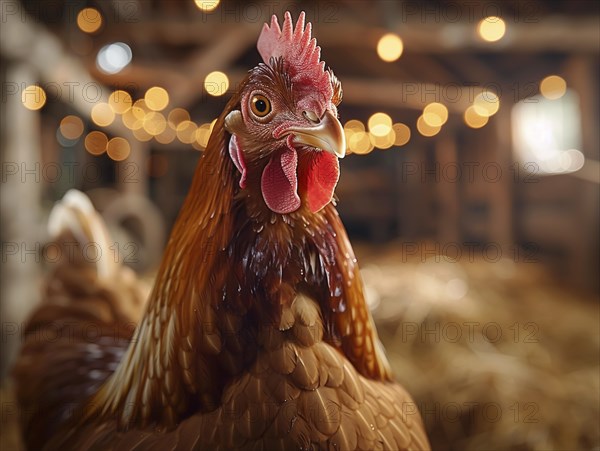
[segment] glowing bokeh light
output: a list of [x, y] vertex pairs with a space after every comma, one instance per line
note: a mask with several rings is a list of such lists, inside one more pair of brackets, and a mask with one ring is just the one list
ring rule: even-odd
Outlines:
[[551, 75], [544, 78], [540, 83], [540, 91], [542, 95], [546, 98], [550, 100], [555, 100], [561, 98], [566, 92], [567, 85], [565, 80], [561, 77], [556, 75]]
[[174, 129], [170, 127], [166, 127], [164, 131], [158, 135], [154, 137], [156, 141], [162, 144], [169, 144], [174, 141], [176, 137], [176, 133]]
[[132, 60], [132, 52], [130, 47], [126, 44], [122, 42], [115, 42], [107, 45], [101, 48], [96, 59], [96, 63], [99, 70], [107, 74], [116, 74], [125, 68]]
[[134, 117], [139, 120], [143, 120], [146, 114], [150, 112], [149, 108], [148, 108], [144, 99], [140, 99], [135, 102], [134, 103], [131, 108], [131, 112]]
[[169, 112], [168, 117], [168, 124], [171, 129], [176, 130], [178, 125], [182, 122], [190, 120], [190, 116], [187, 110], [180, 108], [175, 108]]
[[356, 131], [352, 136], [349, 141], [349, 146], [351, 151], [356, 154], [363, 155], [368, 153], [373, 150], [373, 145], [370, 140], [368, 132], [360, 131]]
[[158, 112], [151, 112], [146, 114], [143, 121], [143, 127], [146, 132], [153, 136], [161, 134], [167, 127], [166, 120], [162, 114]]
[[464, 121], [469, 127], [477, 129], [482, 127], [486, 125], [488, 121], [488, 116], [484, 116], [480, 115], [474, 106], [469, 106], [464, 114]]
[[196, 140], [201, 147], [204, 148], [207, 146], [210, 136], [211, 131], [210, 128], [210, 124], [206, 123], [204, 124], [203, 124], [199, 127], [198, 128], [196, 132]]
[[500, 105], [500, 101], [498, 96], [494, 93], [490, 91], [483, 91], [474, 98], [473, 107], [478, 115], [485, 117], [490, 117], [495, 114], [496, 114], [499, 109]]
[[218, 6], [220, 4], [220, 0], [194, 0], [194, 1], [196, 5], [201, 11], [208, 12], [214, 11]]
[[390, 127], [388, 134], [381, 136], [376, 135], [372, 133], [369, 133], [369, 138], [372, 145], [377, 148], [382, 149], [387, 149], [393, 146], [396, 138], [394, 130]]
[[365, 125], [360, 121], [355, 119], [351, 119], [344, 124], [344, 128], [345, 130], [358, 131], [365, 131]]
[[72, 115], [68, 115], [62, 119], [59, 128], [61, 133], [63, 137], [69, 140], [75, 140], [79, 138], [82, 134], [84, 130], [84, 125], [82, 119], [76, 116]]
[[132, 107], [124, 113], [121, 117], [122, 121], [125, 126], [131, 130], [137, 130], [143, 127], [143, 120], [144, 114], [141, 119], [134, 113], [134, 108]]
[[108, 137], [103, 132], [97, 131], [92, 131], [86, 135], [84, 143], [85, 148], [90, 154], [95, 155], [101, 155], [106, 151], [108, 142]]
[[101, 102], [93, 106], [91, 113], [91, 118], [94, 123], [100, 126], [108, 126], [113, 122], [115, 118], [115, 114], [112, 108], [108, 103]]
[[440, 127], [445, 124], [448, 118], [448, 109], [442, 103], [434, 102], [429, 104], [424, 108], [423, 113], [423, 119], [428, 126], [435, 127]]
[[417, 130], [418, 130], [420, 134], [426, 137], [430, 137], [434, 136], [439, 133], [440, 129], [441, 131], [441, 126], [436, 126], [438, 127], [431, 126], [425, 122], [423, 116], [420, 116], [417, 121]]
[[183, 121], [178, 125], [176, 129], [177, 137], [181, 142], [187, 144], [191, 144], [196, 138], [196, 131], [197, 127], [195, 123], [191, 121]]
[[116, 161], [122, 161], [128, 158], [131, 149], [128, 141], [121, 137], [114, 137], [108, 142], [106, 151], [109, 157]]
[[379, 40], [377, 46], [377, 51], [378, 55], [383, 61], [388, 62], [392, 62], [398, 60], [402, 54], [403, 50], [403, 42], [399, 36], [393, 33], [389, 33], [382, 36]]
[[27, 109], [34, 110], [38, 110], [42, 108], [45, 104], [47, 99], [46, 93], [43, 88], [38, 85], [28, 85], [23, 91], [21, 95], [21, 99], [22, 103]]
[[150, 110], [157, 111], [162, 111], [168, 105], [169, 101], [169, 96], [166, 90], [161, 87], [156, 86], [148, 89], [146, 92], [144, 97], [145, 103]]
[[150, 141], [153, 137], [153, 135], [152, 135], [146, 131], [143, 127], [139, 128], [131, 131], [136, 139], [137, 140], [141, 142], [146, 142]]
[[224, 95], [227, 91], [229, 87], [229, 80], [226, 74], [222, 72], [218, 71], [213, 71], [207, 75], [204, 81], [204, 87], [206, 91], [209, 95], [216, 96], [220, 96]]
[[395, 137], [394, 146], [402, 146], [408, 143], [410, 139], [411, 135], [411, 131], [409, 127], [402, 123], [395, 123], [392, 127], [395, 133]]
[[390, 116], [385, 113], [379, 112], [372, 115], [368, 120], [368, 124], [369, 132], [374, 135], [381, 137], [385, 136], [389, 134], [392, 126], [392, 120]]
[[94, 33], [99, 30], [102, 24], [102, 15], [98, 10], [94, 8], [89, 7], [83, 9], [78, 13], [77, 18], [77, 25], [82, 32], [89, 33]]
[[129, 93], [125, 91], [121, 90], [116, 90], [109, 95], [108, 103], [116, 114], [123, 114], [131, 108], [132, 104], [132, 99]]
[[501, 39], [505, 35], [506, 29], [506, 25], [503, 19], [496, 16], [490, 16], [481, 20], [478, 25], [478, 32], [481, 38], [486, 41], [491, 42], [495, 42]]

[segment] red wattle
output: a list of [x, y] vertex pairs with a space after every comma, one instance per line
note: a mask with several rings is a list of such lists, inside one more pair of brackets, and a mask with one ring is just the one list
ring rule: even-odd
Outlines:
[[339, 164], [338, 158], [329, 152], [321, 151], [319, 152], [312, 152], [302, 155], [298, 170], [301, 192], [306, 193], [306, 199], [309, 209], [313, 212], [317, 212], [327, 205], [331, 200], [340, 175]]
[[296, 210], [300, 207], [301, 202], [297, 192], [298, 185], [297, 174], [298, 155], [295, 149], [286, 147], [275, 152], [264, 170], [261, 179], [261, 190], [266, 204], [273, 212], [284, 214], [290, 213]]

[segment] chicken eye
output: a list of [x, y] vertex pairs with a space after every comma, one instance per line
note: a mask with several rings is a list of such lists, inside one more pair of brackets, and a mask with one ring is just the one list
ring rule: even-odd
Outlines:
[[258, 117], [263, 118], [268, 115], [271, 111], [271, 104], [269, 100], [264, 96], [259, 94], [255, 94], [257, 95], [252, 96], [250, 103], [252, 113]]

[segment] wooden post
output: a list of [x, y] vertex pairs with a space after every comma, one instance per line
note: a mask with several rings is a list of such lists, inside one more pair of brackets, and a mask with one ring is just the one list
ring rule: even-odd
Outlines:
[[[39, 112], [26, 109], [21, 102], [22, 87], [14, 93], [8, 94], [2, 107], [3, 123], [2, 133], [5, 147], [2, 157], [2, 175], [3, 179], [1, 195], [2, 237], [2, 277], [3, 281], [1, 291], [2, 301], [0, 305], [3, 326], [2, 363], [0, 370], [0, 377], [4, 378], [14, 356], [19, 347], [23, 324], [32, 307], [39, 301], [40, 294], [38, 284], [42, 252], [41, 241], [45, 233], [45, 223], [41, 218], [41, 200], [44, 170], [42, 164], [40, 139], [41, 135]], [[15, 63], [8, 68], [6, 75], [6, 85], [20, 87], [35, 83], [37, 79], [35, 71], [28, 65]]]
[[436, 183], [438, 197], [440, 205], [440, 213], [438, 217], [438, 239], [441, 246], [447, 243], [458, 243], [460, 237], [459, 224], [460, 214], [459, 210], [458, 187], [461, 170], [458, 160], [455, 136], [447, 133], [439, 137], [435, 145], [435, 158], [439, 166], [439, 182]]
[[511, 256], [511, 248], [514, 244], [512, 210], [513, 212], [512, 191], [512, 181], [510, 170], [513, 159], [512, 155], [511, 124], [510, 117], [512, 104], [504, 104], [490, 121], [492, 126], [492, 134], [489, 144], [491, 148], [491, 156], [502, 172], [496, 176], [492, 173], [492, 169], [484, 174], [491, 187], [489, 226], [491, 241], [499, 246], [502, 251], [502, 256]]
[[[600, 217], [599, 208], [600, 200], [598, 184], [589, 180], [575, 179], [572, 181], [577, 184], [576, 195], [573, 199], [574, 206], [573, 223], [570, 232], [573, 235], [569, 241], [571, 245], [572, 263], [569, 267], [569, 279], [582, 288], [598, 291], [598, 251], [600, 247], [598, 235], [598, 230], [600, 226]], [[582, 151], [586, 159], [586, 163], [597, 167], [597, 163], [600, 159], [600, 147], [597, 122], [598, 114], [598, 92], [596, 79], [593, 74], [595, 62], [588, 58], [580, 56], [575, 56], [568, 61], [565, 70], [565, 77], [568, 85], [578, 93], [580, 102], [582, 137]]]

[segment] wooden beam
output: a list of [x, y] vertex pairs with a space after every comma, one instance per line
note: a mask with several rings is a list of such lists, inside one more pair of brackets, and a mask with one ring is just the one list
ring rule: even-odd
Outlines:
[[186, 66], [186, 73], [188, 74], [187, 83], [176, 86], [171, 90], [171, 96], [173, 104], [188, 107], [192, 106], [197, 100], [201, 96], [206, 94], [203, 88], [204, 79], [209, 72], [216, 70], [227, 72], [231, 65], [240, 55], [244, 53], [255, 40], [255, 31], [253, 27], [243, 24], [239, 24], [221, 35], [220, 39], [213, 41], [212, 45], [206, 49], [196, 52]]
[[[477, 22], [463, 23], [421, 23], [405, 23], [399, 19], [392, 29], [403, 39], [405, 52], [443, 54], [477, 51], [491, 53], [534, 53], [547, 51], [562, 52], [576, 52], [597, 53], [600, 49], [600, 38], [597, 17], [574, 18], [561, 16], [549, 16], [532, 23], [518, 23], [508, 22], [506, 34], [501, 40], [495, 43], [486, 42], [478, 37], [476, 32]], [[390, 30], [378, 29], [354, 22], [342, 20], [319, 29], [319, 40], [322, 46], [357, 47], [369, 47], [374, 49], [379, 37]]]
[[482, 87], [465, 87], [458, 84], [439, 85], [435, 84], [405, 81], [397, 81], [370, 79], [360, 79], [344, 77], [342, 83], [344, 94], [344, 103], [366, 106], [376, 105], [383, 108], [421, 110], [428, 104], [435, 101], [445, 103], [450, 113], [463, 114], [472, 101], [474, 96], [481, 92]]
[[[485, 42], [478, 37], [476, 32], [477, 22], [438, 23], [434, 21], [404, 21], [400, 16], [389, 22], [389, 27], [403, 38], [406, 52], [419, 53], [450, 53], [476, 51], [492, 53], [517, 52], [522, 53], [531, 53], [548, 51], [597, 53], [600, 49], [600, 41], [597, 18], [593, 17], [546, 16], [538, 18], [537, 22], [507, 22], [507, 32], [503, 39], [495, 43]], [[196, 45], [224, 38], [224, 24], [218, 20], [211, 20], [199, 25], [196, 17], [181, 17], [176, 19], [170, 18], [158, 18], [141, 21], [135, 24], [127, 23], [112, 24], [109, 31], [111, 39], [127, 39], [146, 44], [158, 41], [171, 45]], [[357, 21], [355, 17], [340, 12], [335, 22], [319, 27], [318, 34], [319, 42], [322, 47], [362, 48], [366, 47], [374, 49], [379, 37], [391, 29], [374, 28]], [[247, 23], [256, 39], [262, 26], [262, 21]], [[238, 27], [244, 27], [241, 22], [234, 25]]]

